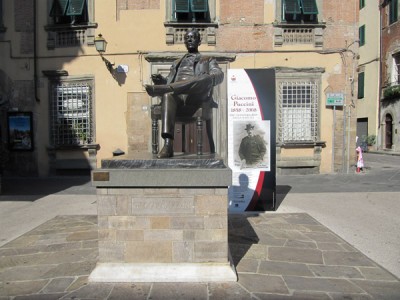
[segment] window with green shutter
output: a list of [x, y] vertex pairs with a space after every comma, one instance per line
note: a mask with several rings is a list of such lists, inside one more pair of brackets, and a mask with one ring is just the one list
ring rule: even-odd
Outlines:
[[50, 16], [55, 17], [60, 17], [65, 16], [69, 0], [54, 0], [53, 3], [50, 13]]
[[317, 22], [318, 10], [316, 0], [283, 0], [282, 11], [282, 20], [289, 22]]
[[208, 1], [206, 0], [191, 0], [191, 11], [194, 12], [204, 12], [208, 11]]
[[2, 4], [3, 6], [2, 0], [0, 0], [0, 32], [4, 32], [5, 30], [4, 24], [3, 21], [3, 9]]
[[359, 27], [359, 45], [361, 46], [365, 45], [365, 25], [361, 25], [363, 26]]
[[174, 1], [175, 7], [175, 12], [180, 13], [189, 13], [190, 11], [190, 7], [189, 0], [176, 0]]
[[318, 9], [316, 4], [316, 0], [301, 0], [302, 4], [303, 15], [304, 14], [313, 15], [317, 15], [318, 13]]
[[366, 73], [362, 72], [358, 74], [358, 99], [360, 99], [364, 98], [364, 92], [365, 78], [365, 74]]
[[360, 0], [359, 3], [359, 9], [361, 9], [365, 7], [365, 0]]
[[85, 3], [85, 0], [69, 0], [68, 11], [67, 9], [66, 15], [69, 16], [77, 16], [82, 15]]
[[50, 12], [50, 16], [53, 17], [55, 24], [84, 24], [88, 22], [87, 7], [87, 0], [53, 0]]
[[301, 14], [300, 4], [300, 0], [284, 0], [284, 9], [285, 13], [290, 14]]
[[397, 21], [398, 19], [398, 0], [391, 0], [389, 4], [389, 24], [391, 24]]
[[172, 12], [173, 14], [172, 19], [176, 22], [186, 22], [190, 23], [194, 22], [198, 23], [205, 22], [210, 22], [210, 18], [208, 0], [172, 0]]

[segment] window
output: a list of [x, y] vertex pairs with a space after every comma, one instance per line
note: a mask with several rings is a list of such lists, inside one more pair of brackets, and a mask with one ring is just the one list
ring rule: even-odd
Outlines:
[[317, 22], [318, 10], [316, 0], [283, 0], [282, 7], [282, 20], [287, 22], [291, 22], [308, 23]]
[[389, 24], [391, 24], [397, 21], [398, 19], [398, 0], [391, 0], [389, 4]]
[[365, 45], [365, 25], [361, 25], [363, 26], [359, 27], [359, 45], [361, 46]]
[[210, 22], [210, 16], [208, 4], [208, 0], [172, 0], [172, 20], [178, 22]]
[[0, 32], [3, 32], [7, 29], [4, 27], [3, 18], [3, 2], [4, 1], [0, 0]]
[[360, 72], [358, 75], [358, 99], [360, 99], [364, 98], [364, 88], [365, 78], [365, 74], [364, 72]]
[[216, 0], [166, 0], [166, 20], [165, 24], [166, 30], [166, 42], [168, 45], [177, 44], [183, 44], [184, 42], [183, 37], [188, 28], [195, 28], [199, 31], [202, 38], [202, 44], [206, 44], [210, 46], [216, 46], [216, 29], [218, 25], [216, 13]]
[[70, 24], [74, 25], [79, 24], [88, 24], [88, 12], [86, 0], [53, 0], [49, 16], [53, 18], [54, 24]]
[[393, 55], [393, 69], [391, 81], [392, 85], [400, 85], [400, 52]]
[[278, 82], [278, 97], [279, 101], [278, 108], [278, 141], [282, 143], [293, 142], [316, 142], [318, 139], [318, 114], [319, 92], [319, 84], [317, 80], [311, 79], [306, 79], [302, 80], [283, 80]]
[[359, 3], [359, 9], [361, 9], [365, 7], [365, 0], [360, 0]]
[[94, 142], [93, 113], [93, 108], [92, 89], [93, 85], [92, 81], [72, 81], [70, 82], [60, 82], [52, 84], [51, 105], [51, 140], [54, 146], [61, 146], [86, 145]]
[[47, 47], [50, 49], [65, 47], [74, 47], [88, 45], [94, 45], [95, 28], [97, 28], [97, 25], [94, 21], [94, 0], [49, 0], [48, 13], [48, 25], [44, 26], [48, 34], [47, 41]]

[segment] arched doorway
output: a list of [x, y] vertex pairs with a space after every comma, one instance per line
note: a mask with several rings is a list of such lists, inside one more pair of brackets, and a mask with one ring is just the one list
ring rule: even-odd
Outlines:
[[385, 119], [385, 148], [387, 149], [391, 149], [392, 147], [392, 142], [393, 124], [393, 119], [391, 115], [390, 114], [386, 114]]

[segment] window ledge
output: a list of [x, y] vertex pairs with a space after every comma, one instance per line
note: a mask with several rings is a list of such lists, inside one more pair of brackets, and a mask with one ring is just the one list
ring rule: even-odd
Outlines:
[[97, 150], [101, 149], [99, 144], [87, 144], [85, 145], [65, 145], [49, 146], [48, 149], [49, 151], [62, 150], [68, 150], [72, 151], [79, 150], [88, 150], [92, 149]]
[[300, 141], [298, 142], [291, 142], [277, 143], [277, 147], [288, 148], [305, 148], [322, 147], [326, 147], [326, 141], [306, 142], [308, 141]]
[[87, 24], [72, 25], [70, 24], [50, 24], [45, 26], [44, 29], [47, 31], [56, 31], [75, 30], [79, 30], [91, 28], [97, 28], [99, 24], [95, 23], [89, 23]]
[[284, 28], [293, 27], [297, 27], [314, 28], [324, 28], [326, 27], [326, 23], [325, 22], [315, 23], [294, 23], [278, 22], [274, 22], [273, 25], [275, 27], [280, 27]]
[[166, 27], [218, 27], [218, 23], [210, 22], [186, 22], [188, 23], [182, 22], [174, 22], [170, 21], [172, 22], [165, 22], [164, 25]]
[[42, 72], [44, 76], [52, 78], [57, 77], [67, 76], [69, 75], [68, 71], [64, 70], [43, 70]]
[[323, 47], [323, 35], [326, 24], [324, 23], [295, 23], [274, 23], [274, 46], [279, 47], [289, 45], [311, 45], [317, 48]]

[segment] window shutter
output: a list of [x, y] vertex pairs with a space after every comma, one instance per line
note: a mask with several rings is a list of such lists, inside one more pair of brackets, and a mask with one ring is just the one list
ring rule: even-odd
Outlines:
[[389, 10], [389, 20], [390, 24], [391, 24], [397, 21], [398, 17], [398, 0], [391, 0]]
[[316, 2], [316, 0], [299, 0], [301, 1], [302, 11], [303, 9], [303, 14], [315, 15], [318, 14], [318, 10]]
[[289, 14], [299, 14], [301, 13], [300, 6], [300, 0], [284, 0], [284, 13]]
[[365, 25], [361, 25], [363, 26], [359, 27], [359, 45], [362, 46], [365, 44]]
[[364, 98], [364, 86], [365, 78], [365, 74], [366, 73], [362, 72], [358, 74], [358, 99], [360, 99]]
[[66, 15], [71, 16], [75, 16], [82, 15], [84, 6], [86, 0], [69, 0], [69, 4], [68, 9]]
[[175, 4], [175, 12], [179, 12], [188, 13], [190, 10], [189, 4], [189, 0], [174, 0]]
[[54, 0], [50, 11], [50, 15], [51, 17], [55, 17], [64, 16], [66, 11], [69, 0]]
[[191, 8], [192, 12], [207, 12], [208, 10], [208, 0], [191, 0]]

